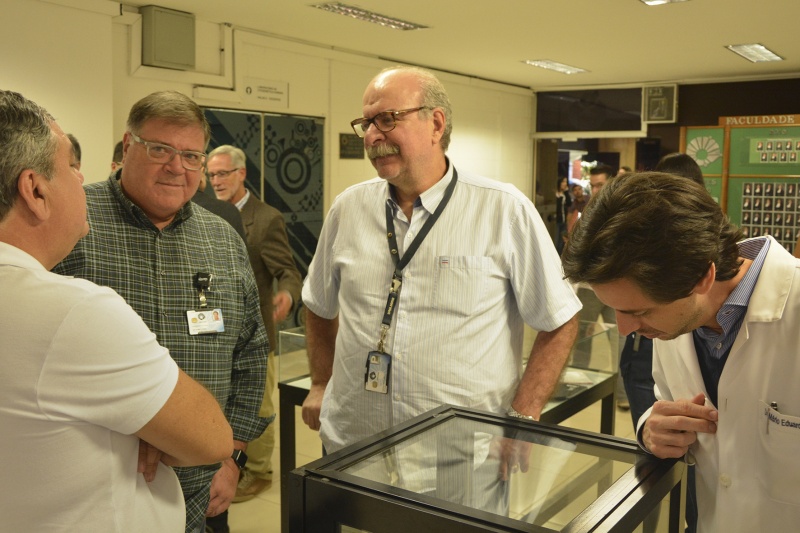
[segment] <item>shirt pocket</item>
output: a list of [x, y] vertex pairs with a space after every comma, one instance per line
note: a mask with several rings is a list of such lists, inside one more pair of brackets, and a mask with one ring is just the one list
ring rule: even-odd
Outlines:
[[470, 316], [476, 312], [484, 298], [492, 259], [488, 257], [474, 256], [438, 256], [436, 260], [434, 293], [433, 297], [434, 305], [437, 310], [458, 316]]
[[797, 489], [797, 481], [800, 476], [800, 417], [788, 415], [772, 408], [763, 401], [759, 401], [759, 409], [756, 428], [759, 436], [756, 448], [756, 474], [763, 491], [773, 500], [793, 505], [800, 505], [800, 493]]

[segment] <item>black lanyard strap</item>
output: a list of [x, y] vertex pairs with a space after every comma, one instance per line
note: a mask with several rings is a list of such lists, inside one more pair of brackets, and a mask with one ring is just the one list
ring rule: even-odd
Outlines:
[[427, 219], [420, 231], [404, 254], [402, 258], [399, 257], [398, 248], [393, 219], [393, 211], [391, 199], [386, 200], [386, 216], [387, 234], [390, 254], [395, 265], [384, 315], [382, 322], [382, 332], [378, 347], [379, 351], [383, 352], [383, 345], [386, 334], [391, 324], [398, 297], [402, 284], [402, 271], [411, 260], [425, 238], [449, 202], [458, 179], [456, 169], [453, 167], [453, 176], [444, 193], [442, 199], [432, 215]]

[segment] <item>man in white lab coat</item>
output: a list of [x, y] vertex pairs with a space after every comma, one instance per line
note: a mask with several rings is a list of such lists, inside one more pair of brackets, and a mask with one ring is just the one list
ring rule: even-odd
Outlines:
[[800, 520], [800, 362], [800, 263], [770, 236], [738, 242], [742, 233], [732, 224], [703, 187], [691, 181], [658, 172], [625, 175], [608, 184], [586, 208], [562, 256], [565, 273], [572, 282], [589, 282], [600, 300], [615, 309], [620, 333], [626, 335], [634, 331], [655, 340], [653, 370], [657, 401], [639, 420], [637, 434], [642, 447], [661, 458], [686, 456], [697, 463], [698, 532], [795, 531]]

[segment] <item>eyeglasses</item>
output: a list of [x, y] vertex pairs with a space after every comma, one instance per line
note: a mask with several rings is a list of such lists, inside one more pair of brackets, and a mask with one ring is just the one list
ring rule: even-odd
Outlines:
[[223, 179], [228, 177], [232, 173], [240, 169], [242, 167], [238, 167], [230, 170], [224, 170], [216, 172], [211, 172], [207, 174], [208, 179], [211, 180], [215, 178], [215, 177]]
[[176, 155], [180, 155], [183, 168], [193, 171], [201, 170], [206, 162], [206, 154], [200, 152], [183, 150], [179, 150], [167, 145], [142, 140], [140, 137], [130, 132], [132, 138], [136, 142], [144, 145], [148, 156], [151, 161], [162, 164], [166, 164], [172, 161]]
[[365, 136], [370, 124], [374, 124], [378, 130], [385, 133], [393, 130], [396, 126], [396, 122], [399, 117], [406, 114], [416, 112], [425, 109], [432, 109], [429, 107], [421, 107], [396, 111], [387, 111], [379, 113], [370, 119], [364, 118], [359, 118], [351, 121], [351, 125], [356, 134], [362, 138]]

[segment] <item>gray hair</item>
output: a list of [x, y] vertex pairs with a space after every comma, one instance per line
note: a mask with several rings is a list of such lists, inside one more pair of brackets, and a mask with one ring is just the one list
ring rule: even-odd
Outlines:
[[16, 92], [0, 90], [0, 221], [6, 216], [16, 201], [18, 194], [18, 179], [23, 170], [30, 169], [51, 179], [55, 169], [55, 156], [58, 146], [58, 139], [50, 126], [55, 120], [45, 109]]
[[439, 143], [445, 153], [450, 145], [452, 126], [452, 110], [450, 101], [447, 93], [443, 85], [437, 77], [429, 70], [413, 66], [394, 66], [384, 69], [382, 72], [394, 71], [413, 74], [417, 79], [422, 93], [422, 99], [419, 105], [431, 109], [421, 110], [420, 114], [427, 117], [431, 116], [433, 108], [440, 108], [443, 112], [445, 116], [445, 128]]
[[221, 145], [210, 152], [207, 157], [207, 161], [216, 156], [221, 155], [228, 155], [230, 158], [233, 165], [237, 168], [246, 168], [246, 157], [244, 152], [240, 149], [231, 145]]
[[172, 124], [183, 126], [191, 126], [196, 125], [202, 127], [206, 147], [210, 139], [210, 126], [201, 108], [189, 97], [177, 91], [162, 91], [152, 93], [136, 102], [131, 109], [127, 121], [128, 130], [138, 135], [142, 126], [148, 121], [154, 119], [162, 119]]

